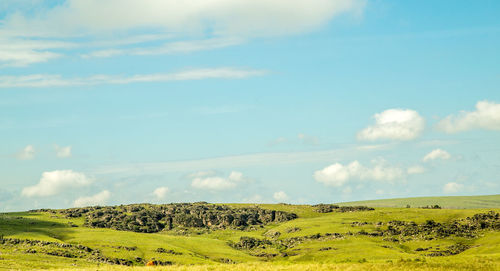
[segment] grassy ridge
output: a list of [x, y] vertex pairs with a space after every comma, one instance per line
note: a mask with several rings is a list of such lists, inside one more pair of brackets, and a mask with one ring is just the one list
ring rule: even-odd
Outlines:
[[412, 207], [419, 207], [437, 204], [444, 208], [465, 209], [495, 208], [500, 208], [500, 195], [486, 195], [484, 196], [456, 196], [434, 197], [425, 197], [403, 198], [372, 200], [348, 202], [339, 203], [338, 205], [342, 205], [346, 206], [351, 205], [363, 205], [373, 207], [388, 207], [401, 208], [409, 205]]
[[[179, 235], [174, 232], [166, 231], [155, 233], [138, 233], [108, 229], [83, 227], [83, 218], [66, 218], [60, 215], [48, 213], [32, 213], [28, 212], [0, 214], [0, 234], [7, 238], [33, 239], [72, 244], [79, 244], [99, 250], [105, 257], [127, 259], [133, 261], [138, 257], [146, 261], [154, 259], [174, 263], [167, 270], [327, 270], [500, 270], [500, 231], [483, 231], [478, 238], [470, 239], [452, 236], [442, 239], [424, 240], [417, 239], [397, 242], [387, 241], [380, 237], [346, 234], [361, 231], [373, 232], [377, 230], [375, 222], [386, 222], [394, 220], [411, 221], [422, 223], [431, 219], [440, 223], [444, 223], [472, 216], [477, 213], [493, 210], [500, 213], [500, 209], [430, 209], [408, 208], [378, 208], [374, 211], [339, 213], [317, 213], [310, 205], [266, 204], [259, 207], [297, 213], [299, 218], [282, 223], [272, 223], [255, 230], [194, 230], [186, 235]], [[123, 267], [93, 262], [86, 259], [68, 258], [48, 255], [41, 253], [27, 253], [27, 247], [0, 246], [0, 269], [17, 269], [21, 270], [36, 269], [129, 270], [141, 270], [141, 267]], [[269, 238], [269, 233], [280, 232], [274, 237], [277, 241], [319, 234], [332, 233], [345, 234], [346, 238], [309, 240], [288, 248], [269, 248], [253, 251], [239, 250], [232, 247], [227, 243], [239, 241], [240, 237]], [[432, 250], [441, 250], [458, 242], [468, 244], [471, 248], [457, 255], [438, 257], [429, 257], [427, 252], [417, 249], [432, 247]], [[158, 248], [175, 251], [175, 254], [157, 252]], [[352, 227], [352, 222], [367, 222], [366, 225]], [[276, 257], [262, 257], [257, 254], [276, 254]], [[237, 264], [220, 264], [225, 261]], [[242, 204], [231, 204], [231, 206], [242, 206]]]

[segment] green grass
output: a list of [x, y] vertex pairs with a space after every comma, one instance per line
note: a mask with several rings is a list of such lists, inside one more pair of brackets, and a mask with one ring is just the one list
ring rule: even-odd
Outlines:
[[[288, 256], [269, 259], [255, 256], [253, 252], [234, 249], [228, 245], [228, 241], [238, 241], [241, 236], [264, 238], [269, 231], [280, 232], [278, 240], [315, 234], [356, 232], [362, 229], [369, 231], [375, 230], [375, 226], [371, 224], [359, 227], [352, 227], [351, 222], [372, 222], [398, 220], [413, 221], [420, 223], [430, 219], [440, 222], [445, 222], [466, 217], [489, 210], [500, 211], [494, 208], [471, 209], [378, 208], [374, 211], [343, 213], [330, 213], [322, 214], [315, 212], [310, 205], [264, 204], [259, 207], [298, 213], [299, 218], [285, 223], [271, 224], [256, 230], [244, 231], [231, 229], [212, 231], [194, 231], [188, 235], [176, 235], [170, 231], [150, 234], [119, 231], [108, 229], [94, 229], [83, 227], [83, 219], [69, 219], [48, 213], [33, 213], [25, 212], [0, 214], [0, 234], [6, 237], [25, 239], [34, 239], [84, 245], [101, 251], [103, 255], [113, 258], [135, 259], [137, 257], [147, 260], [153, 259], [167, 261], [171, 261], [175, 264], [166, 270], [334, 270], [500, 270], [500, 232], [487, 231], [475, 239], [467, 239], [453, 237], [442, 239], [395, 242], [384, 241], [381, 237], [351, 236], [339, 239], [306, 241], [292, 248], [284, 249], [271, 248], [260, 252], [281, 254], [285, 252]], [[82, 259], [73, 259], [49, 255], [25, 253], [25, 249], [17, 247], [0, 246], [0, 269], [22, 270], [41, 269], [122, 270], [143, 270], [139, 267], [124, 267], [100, 264]], [[468, 243], [473, 247], [458, 255], [442, 257], [429, 257], [415, 249], [425, 247], [446, 247], [460, 241]], [[176, 255], [155, 252], [158, 247], [181, 253]], [[238, 264], [220, 264], [220, 259], [229, 259]], [[123, 249], [118, 246], [138, 247], [132, 251]], [[447, 198], [443, 202], [458, 202]], [[294, 232], [288, 232], [293, 228], [301, 229]], [[427, 202], [422, 205], [429, 205], [436, 202]], [[230, 204], [234, 206], [245, 206], [242, 204]], [[80, 225], [74, 228], [69, 224]], [[406, 201], [419, 202], [412, 199]], [[472, 206], [467, 201], [467, 207]], [[156, 270], [163, 270], [159, 266]]]
[[345, 205], [349, 206], [354, 205], [363, 205], [373, 207], [404, 207], [409, 204], [412, 207], [420, 207], [437, 204], [444, 208], [467, 209], [492, 208], [500, 208], [500, 195], [488, 195], [484, 196], [458, 196], [436, 197], [425, 197], [403, 198], [372, 200], [348, 202], [339, 203], [339, 205]]

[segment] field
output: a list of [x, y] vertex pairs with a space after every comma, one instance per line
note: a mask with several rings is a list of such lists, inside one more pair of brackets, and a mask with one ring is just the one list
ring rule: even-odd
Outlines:
[[339, 205], [362, 205], [374, 207], [405, 207], [408, 205], [415, 207], [437, 204], [444, 208], [464, 209], [495, 208], [500, 208], [500, 195], [486, 195], [484, 196], [459, 196], [437, 197], [426, 197], [404, 198], [377, 200], [360, 201], [339, 203]]
[[[500, 231], [489, 229], [481, 230], [473, 237], [451, 235], [443, 238], [427, 238], [399, 237], [395, 240], [388, 240], [386, 235], [378, 236], [367, 234], [384, 231], [393, 220], [414, 222], [419, 225], [431, 219], [443, 225], [489, 211], [500, 212], [500, 205], [478, 209], [434, 209], [378, 207], [371, 211], [319, 213], [310, 205], [264, 204], [259, 208], [297, 213], [298, 218], [283, 223], [272, 223], [256, 228], [243, 230], [230, 228], [217, 230], [193, 229], [181, 233], [173, 230], [154, 233], [144, 233], [85, 227], [83, 218], [68, 218], [58, 213], [40, 212], [0, 213], [0, 233], [2, 239], [11, 241], [0, 244], [0, 269], [21, 270], [43, 269], [80, 270], [143, 270], [146, 262], [155, 260], [169, 265], [153, 267], [162, 270], [361, 270], [500, 270]], [[128, 260], [133, 263], [132, 267], [103, 263], [95, 260], [96, 254], [86, 253], [78, 244], [99, 252], [100, 257]], [[241, 237], [247, 237], [253, 240], [267, 240], [269, 244], [240, 250], [233, 245], [241, 242]], [[435, 204], [439, 202], [449, 202], [455, 206], [459, 201], [446, 198], [439, 201], [432, 197], [432, 202], [409, 199], [413, 206]], [[42, 240], [46, 243], [27, 243], [11, 244], [16, 239]], [[465, 249], [449, 255], [450, 248], [458, 244], [463, 245]], [[234, 208], [255, 205], [231, 204]], [[475, 200], [468, 197], [467, 208]], [[478, 203], [484, 197], [478, 197]]]

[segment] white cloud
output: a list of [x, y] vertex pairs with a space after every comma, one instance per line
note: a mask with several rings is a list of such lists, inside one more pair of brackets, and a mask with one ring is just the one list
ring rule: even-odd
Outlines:
[[389, 109], [372, 116], [375, 120], [375, 124], [366, 128], [359, 132], [357, 136], [359, 140], [367, 140], [371, 141], [383, 139], [406, 141], [407, 140], [411, 140], [416, 138], [424, 131], [425, 121], [416, 111], [407, 109]]
[[153, 192], [153, 193], [157, 199], [164, 199], [168, 193], [169, 192], [169, 188], [167, 187], [157, 187]]
[[423, 161], [426, 162], [439, 159], [442, 160], [447, 160], [451, 158], [451, 156], [447, 151], [440, 149], [436, 149], [424, 156]]
[[357, 161], [354, 161], [347, 165], [343, 165], [339, 163], [336, 163], [315, 172], [314, 175], [315, 180], [329, 186], [340, 187], [347, 183], [351, 179], [363, 180], [392, 181], [397, 179], [401, 179], [405, 177], [405, 171], [400, 168], [388, 165], [384, 160], [376, 160], [372, 161], [373, 167], [365, 167]]
[[414, 166], [410, 167], [407, 170], [407, 174], [410, 175], [420, 174], [425, 172], [426, 170], [425, 168], [419, 165]]
[[288, 199], [288, 195], [283, 191], [278, 191], [273, 194], [273, 198], [277, 201], [281, 201], [282, 202]]
[[54, 147], [56, 152], [56, 156], [59, 158], [68, 158], [72, 156], [71, 151], [72, 147], [70, 146], [63, 147], [56, 145]]
[[73, 204], [74, 207], [83, 207], [90, 206], [105, 205], [112, 194], [109, 191], [105, 190], [101, 192], [92, 196], [86, 197], [81, 197], [75, 200]]
[[465, 185], [454, 182], [451, 182], [446, 184], [445, 184], [443, 188], [443, 192], [449, 194], [456, 193], [462, 190], [464, 186]]
[[208, 175], [204, 172], [195, 173], [193, 180], [192, 178], [191, 186], [196, 189], [217, 190], [226, 190], [234, 188], [241, 182], [245, 180], [242, 173], [236, 171], [232, 171], [228, 177], [224, 177]]
[[448, 116], [442, 120], [437, 124], [437, 128], [445, 132], [449, 133], [453, 133], [470, 130], [477, 129], [496, 130], [500, 130], [500, 104], [498, 103], [487, 101], [479, 101], [476, 105], [476, 110], [471, 112], [462, 111], [456, 116], [452, 115]]
[[140, 75], [134, 75], [126, 77], [120, 76], [96, 75], [85, 78], [64, 78], [59, 75], [50, 75], [40, 74], [17, 76], [0, 76], [0, 88], [33, 87], [52, 87], [75, 86], [95, 85], [106, 84], [128, 84], [133, 83], [156, 82], [181, 81], [191, 80], [214, 79], [239, 79], [256, 76], [266, 75], [267, 71], [257, 70], [251, 70], [232, 68], [213, 68], [211, 69], [195, 69], [171, 73], [146, 74]]
[[90, 185], [92, 183], [92, 179], [88, 177], [83, 173], [75, 172], [71, 170], [55, 170], [57, 171], [44, 172], [38, 184], [29, 187], [25, 187], [22, 191], [22, 195], [28, 197], [38, 196], [42, 197], [51, 196], [58, 194], [65, 191], [65, 190], [83, 187]]
[[17, 159], [22, 160], [30, 160], [34, 159], [35, 155], [35, 149], [33, 145], [27, 145], [20, 151], [16, 154]]

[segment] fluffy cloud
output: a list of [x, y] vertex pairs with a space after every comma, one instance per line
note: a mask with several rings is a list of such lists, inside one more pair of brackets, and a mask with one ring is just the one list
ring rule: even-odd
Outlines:
[[329, 186], [340, 187], [352, 179], [363, 180], [389, 181], [404, 178], [405, 174], [404, 170], [400, 168], [391, 166], [382, 160], [375, 160], [372, 167], [365, 167], [357, 161], [354, 161], [346, 165], [336, 163], [315, 172], [314, 175], [315, 180]]
[[284, 201], [288, 199], [288, 195], [283, 191], [278, 191], [273, 194], [273, 198], [278, 201]]
[[477, 129], [496, 130], [500, 130], [500, 104], [488, 101], [479, 101], [476, 105], [476, 110], [471, 112], [462, 111], [462, 112], [455, 116], [451, 115], [442, 120], [437, 124], [437, 128], [445, 132], [449, 133], [453, 133], [470, 130]]
[[112, 194], [109, 191], [105, 190], [101, 192], [92, 196], [86, 197], [81, 197], [75, 200], [73, 204], [74, 207], [83, 207], [90, 206], [105, 205]]
[[54, 146], [56, 152], [56, 156], [59, 158], [67, 158], [71, 157], [71, 146], [62, 147], [57, 145]]
[[164, 199], [168, 193], [169, 192], [169, 188], [167, 187], [157, 187], [153, 192], [153, 193], [157, 199]]
[[17, 153], [16, 157], [20, 160], [30, 160], [34, 159], [35, 155], [35, 149], [33, 145], [27, 145], [27, 146]]
[[451, 156], [447, 151], [440, 149], [436, 149], [424, 156], [423, 161], [426, 162], [439, 159], [443, 160], [447, 160], [451, 158]]
[[443, 192], [449, 194], [456, 193], [462, 190], [464, 186], [465, 185], [454, 182], [451, 182], [446, 184], [445, 184], [443, 188]]
[[41, 197], [52, 196], [60, 193], [65, 191], [65, 190], [83, 187], [90, 185], [92, 183], [92, 179], [88, 177], [83, 173], [75, 172], [71, 170], [55, 170], [57, 171], [44, 172], [38, 184], [29, 187], [25, 187], [22, 191], [22, 195], [28, 197], [32, 197], [37, 196]]
[[156, 82], [181, 81], [209, 79], [239, 79], [256, 76], [261, 76], [268, 72], [261, 70], [253, 70], [233, 68], [213, 68], [211, 69], [195, 69], [178, 72], [153, 74], [132, 75], [127, 77], [120, 76], [100, 75], [96, 75], [85, 78], [64, 78], [59, 75], [48, 75], [40, 74], [17, 76], [0, 76], [0, 88], [33, 87], [54, 87], [79, 86], [109, 84], [128, 84], [133, 83]]
[[236, 171], [232, 171], [228, 177], [223, 177], [217, 176], [212, 172], [201, 172], [195, 173], [191, 175], [193, 178], [191, 184], [192, 187], [197, 189], [216, 190], [225, 190], [235, 188], [237, 185], [245, 180], [242, 173]]
[[407, 109], [390, 109], [374, 115], [375, 124], [366, 128], [359, 132], [357, 136], [359, 140], [367, 140], [371, 141], [383, 139], [396, 140], [402, 141], [416, 139], [422, 132], [425, 125], [425, 120], [416, 111]]

